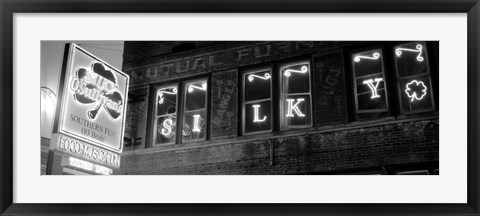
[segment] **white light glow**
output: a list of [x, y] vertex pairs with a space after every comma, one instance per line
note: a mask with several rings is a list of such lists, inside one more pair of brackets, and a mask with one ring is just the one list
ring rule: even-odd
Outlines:
[[72, 157], [69, 157], [69, 165], [74, 167], [83, 169], [89, 171], [93, 171], [94, 164], [89, 162]]
[[[375, 98], [379, 98], [381, 96], [379, 95], [378, 94], [377, 89], [380, 82], [381, 81], [384, 79], [380, 78], [375, 78], [375, 80], [371, 79], [363, 81], [363, 84], [367, 84], [368, 85], [372, 92], [372, 94], [371, 99]], [[376, 83], [376, 85], [373, 85], [374, 80]]]
[[44, 113], [49, 117], [52, 118], [54, 114], [56, 105], [56, 96], [54, 92], [48, 88], [46, 87], [41, 87], [41, 102], [42, 106], [41, 108]]
[[163, 128], [161, 130], [161, 134], [165, 136], [169, 136], [171, 134], [173, 127], [172, 128], [173, 124], [173, 123], [172, 119], [165, 119], [162, 124]]
[[86, 161], [78, 159], [73, 157], [69, 157], [68, 160], [68, 165], [88, 171], [94, 172], [98, 174], [106, 175], [110, 175], [113, 174], [113, 170], [107, 167], [96, 164]]
[[[422, 81], [412, 80], [410, 83], [406, 84], [406, 88], [405, 92], [410, 99], [411, 97], [411, 101], [412, 103], [415, 99], [418, 100], [422, 100], [423, 98], [427, 93], [427, 88], [423, 82]], [[416, 86], [420, 85], [423, 86], [422, 93], [422, 94], [419, 98], [415, 91], [411, 94], [408, 92], [411, 91], [410, 87], [414, 82]]]
[[194, 126], [192, 131], [195, 132], [199, 132], [201, 131], [199, 127], [199, 121], [200, 115], [196, 114], [197, 115], [193, 115], [194, 119]]
[[189, 85], [188, 90], [189, 93], [194, 91], [194, 89], [197, 89], [205, 91], [207, 87], [207, 85], [208, 84], [204, 83], [200, 86], [193, 85]]
[[361, 59], [366, 59], [375, 60], [379, 59], [380, 55], [378, 52], [374, 52], [372, 57], [368, 56], [364, 56], [358, 55], [354, 57], [354, 61], [356, 62], [360, 62]]
[[253, 74], [252, 74], [248, 76], [248, 80], [251, 82], [253, 81], [255, 77], [258, 78], [265, 80], [267, 80], [271, 78], [271, 77], [269, 73], [265, 73], [265, 75], [264, 76], [260, 76]]
[[158, 91], [159, 103], [159, 104], [163, 104], [164, 100], [163, 94], [167, 94], [174, 95], [177, 93], [177, 88], [173, 87], [171, 92], [169, 91], [165, 91], [165, 89], [161, 89]]
[[111, 175], [113, 174], [113, 170], [109, 168], [103, 166], [97, 165], [95, 163], [94, 167], [93, 172], [104, 175]]
[[287, 113], [286, 117], [294, 117], [292, 110], [300, 117], [304, 117], [305, 116], [300, 110], [298, 107], [299, 103], [304, 101], [306, 99], [302, 98], [298, 98], [296, 103], [293, 106], [294, 99], [286, 99], [286, 100], [288, 104]]
[[308, 71], [308, 67], [307, 66], [303, 66], [302, 65], [301, 70], [297, 70], [289, 69], [285, 70], [284, 75], [288, 77], [291, 76], [292, 73], [306, 73]]
[[395, 52], [398, 58], [399, 57], [402, 55], [402, 51], [414, 52], [418, 52], [417, 58], [416, 56], [417, 61], [422, 61], [425, 59], [421, 56], [422, 54], [422, 52], [423, 48], [421, 44], [417, 44], [416, 47], [416, 49], [402, 48], [397, 48], [395, 51]]
[[254, 118], [253, 122], [264, 122], [266, 120], [267, 116], [265, 115], [262, 120], [259, 119], [258, 114], [258, 113], [260, 106], [259, 104], [255, 104], [254, 106], [253, 104], [254, 112]]

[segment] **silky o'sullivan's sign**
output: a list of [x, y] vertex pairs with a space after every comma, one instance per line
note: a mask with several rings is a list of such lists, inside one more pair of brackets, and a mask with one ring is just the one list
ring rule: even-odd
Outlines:
[[59, 98], [60, 105], [57, 109], [56, 132], [65, 135], [70, 136], [86, 143], [112, 151], [115, 153], [121, 153], [123, 148], [123, 144], [126, 106], [129, 76], [122, 72], [76, 45], [72, 43], [67, 46], [64, 64], [62, 68], [61, 88]]

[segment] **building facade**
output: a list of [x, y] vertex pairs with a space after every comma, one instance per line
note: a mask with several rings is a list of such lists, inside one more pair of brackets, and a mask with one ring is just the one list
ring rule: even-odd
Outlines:
[[124, 46], [124, 61], [122, 70], [130, 76], [130, 82], [126, 120], [124, 149], [121, 160], [121, 167], [113, 174], [233, 174], [237, 175], [306, 174], [408, 174], [433, 175], [439, 172], [438, 42], [426, 41], [398, 42], [270, 41], [237, 41], [131, 42], [125, 41]]

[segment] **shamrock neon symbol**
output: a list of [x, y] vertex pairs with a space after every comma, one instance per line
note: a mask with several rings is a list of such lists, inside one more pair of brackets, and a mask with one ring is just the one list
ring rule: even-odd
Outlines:
[[411, 82], [406, 85], [406, 89], [405, 92], [410, 99], [411, 97], [411, 101], [412, 103], [415, 99], [418, 100], [422, 100], [423, 98], [427, 93], [427, 88], [423, 82], [422, 81], [412, 80]]

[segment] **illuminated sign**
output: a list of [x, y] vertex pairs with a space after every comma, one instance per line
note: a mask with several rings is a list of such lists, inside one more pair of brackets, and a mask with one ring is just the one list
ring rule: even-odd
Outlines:
[[171, 119], [168, 119], [164, 120], [162, 124], [163, 126], [163, 128], [161, 130], [161, 134], [167, 137], [171, 134], [173, 127], [172, 128], [173, 124], [173, 120]]
[[59, 150], [91, 161], [109, 166], [116, 168], [120, 168], [120, 162], [121, 158], [120, 155], [86, 143], [60, 134], [55, 134], [52, 136], [52, 140], [55, 140], [56, 146], [53, 147]]
[[270, 74], [268, 73], [264, 73], [266, 74], [262, 77], [263, 76], [257, 76], [259, 75], [252, 74], [248, 76], [248, 80], [251, 82], [253, 82], [253, 81], [255, 77], [258, 78], [265, 80], [267, 80], [271, 78]]
[[397, 48], [395, 51], [397, 57], [401, 57], [402, 53], [402, 51], [414, 52], [418, 52], [417, 58], [416, 56], [417, 61], [422, 61], [425, 59], [421, 56], [422, 54], [423, 46], [421, 44], [417, 44], [416, 47], [416, 49], [402, 48]]
[[200, 86], [193, 85], [189, 85], [188, 90], [188, 92], [193, 92], [195, 88], [196, 89], [197, 89], [205, 91], [207, 87], [207, 85], [208, 84], [204, 83]]
[[368, 56], [364, 56], [358, 55], [354, 57], [354, 61], [356, 62], [360, 62], [362, 58], [363, 59], [366, 59], [375, 60], [379, 59], [380, 55], [378, 52], [374, 52], [372, 57]]
[[[371, 90], [372, 92], [372, 94], [371, 99], [375, 98], [379, 98], [381, 96], [379, 95], [378, 94], [377, 89], [380, 82], [381, 81], [384, 79], [380, 78], [375, 78], [375, 80], [371, 79], [363, 81], [363, 84], [367, 84]], [[374, 80], [376, 83], [376, 85], [373, 84]]]
[[266, 120], [267, 116], [265, 115], [261, 121], [258, 116], [258, 111], [260, 106], [259, 104], [255, 104], [252, 106], [254, 109], [254, 118], [253, 122], [264, 122]]
[[287, 69], [285, 70], [284, 75], [287, 77], [291, 76], [292, 73], [306, 73], [308, 72], [308, 68], [307, 66], [303, 66], [302, 65], [301, 70]]
[[113, 170], [109, 168], [103, 166], [97, 165], [95, 163], [94, 167], [93, 172], [104, 175], [111, 175], [113, 174]]
[[192, 131], [195, 132], [200, 132], [199, 123], [200, 115], [196, 114], [194, 116], [193, 114], [194, 120], [194, 126]]
[[74, 44], [70, 44], [66, 53], [59, 94], [59, 109], [57, 109], [55, 132], [70, 136], [117, 153], [121, 153], [123, 148], [124, 130], [126, 106], [128, 91], [129, 76]]
[[75, 167], [84, 169], [89, 171], [93, 171], [93, 166], [94, 164], [89, 162], [78, 159], [71, 157], [68, 158], [69, 163], [68, 164]]
[[158, 94], [159, 100], [159, 104], [163, 104], [164, 100], [163, 94], [168, 94], [175, 95], [177, 92], [177, 88], [173, 87], [171, 92], [169, 91], [164, 90], [166, 89], [161, 89], [159, 90], [157, 96]]
[[111, 175], [113, 174], [113, 170], [109, 168], [86, 161], [82, 160], [72, 157], [64, 157], [66, 158], [62, 158], [62, 166], [69, 166], [81, 169], [99, 174], [106, 175]]
[[405, 92], [412, 102], [415, 100], [422, 100], [423, 98], [427, 93], [427, 88], [423, 82], [422, 81], [412, 80], [411, 82], [406, 84], [406, 88]]
[[124, 101], [122, 93], [117, 91], [118, 88], [116, 78], [110, 70], [106, 69], [104, 65], [100, 62], [96, 62], [91, 65], [91, 69], [79, 67], [76, 71], [70, 82], [71, 91], [74, 92], [74, 99], [81, 104], [94, 104], [94, 108], [88, 111], [87, 114], [88, 118], [94, 120], [102, 106], [112, 119], [117, 119], [121, 114], [123, 109]]
[[306, 115], [302, 113], [298, 107], [299, 104], [305, 100], [304, 98], [298, 98], [296, 103], [294, 104], [293, 105], [294, 99], [286, 99], [286, 100], [288, 104], [287, 112], [286, 117], [294, 117], [292, 110], [293, 111], [300, 117], [304, 117]]

